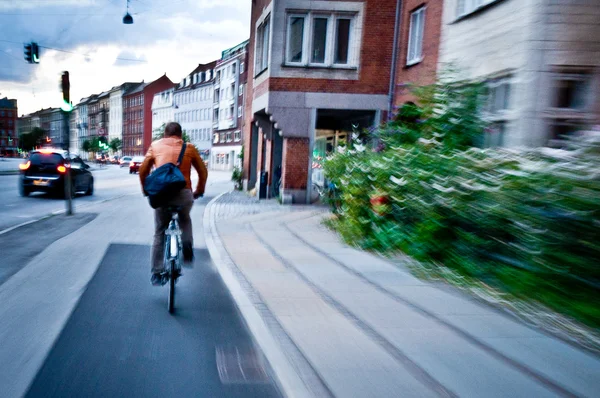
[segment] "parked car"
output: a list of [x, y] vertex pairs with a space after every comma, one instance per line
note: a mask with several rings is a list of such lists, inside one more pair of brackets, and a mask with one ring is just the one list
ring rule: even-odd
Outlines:
[[90, 166], [85, 163], [81, 158], [77, 157], [68, 158], [66, 151], [59, 149], [42, 149], [32, 151], [27, 161], [19, 165], [20, 171], [20, 192], [22, 196], [27, 196], [32, 192], [45, 192], [53, 194], [59, 197], [65, 197], [65, 185], [67, 168], [70, 168], [72, 180], [71, 192], [73, 197], [79, 192], [85, 193], [87, 195], [92, 195], [94, 188], [94, 181], [92, 173], [89, 170]]
[[124, 167], [129, 166], [130, 162], [131, 162], [132, 158], [131, 156], [123, 156], [119, 161], [119, 163], [120, 167]]
[[135, 157], [134, 156], [130, 163], [130, 167], [129, 170], [130, 174], [133, 174], [139, 172], [139, 168], [142, 163], [144, 159], [144, 157], [138, 156]]

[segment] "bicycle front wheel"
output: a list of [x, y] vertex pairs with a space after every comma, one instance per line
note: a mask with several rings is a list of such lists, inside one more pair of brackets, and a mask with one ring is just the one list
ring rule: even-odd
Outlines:
[[176, 268], [176, 262], [174, 259], [170, 260], [170, 275], [169, 282], [170, 290], [169, 288], [168, 309], [169, 313], [174, 313], [175, 295], [175, 286], [177, 269]]

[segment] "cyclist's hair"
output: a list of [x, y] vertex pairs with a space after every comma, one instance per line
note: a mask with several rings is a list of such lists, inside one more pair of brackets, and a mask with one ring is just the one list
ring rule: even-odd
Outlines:
[[175, 122], [171, 122], [169, 123], [168, 123], [165, 129], [164, 135], [165, 137], [169, 137], [173, 136], [182, 137], [182, 129], [180, 124]]

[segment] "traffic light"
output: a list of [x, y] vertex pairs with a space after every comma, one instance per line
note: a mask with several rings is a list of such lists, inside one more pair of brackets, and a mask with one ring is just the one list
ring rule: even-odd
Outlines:
[[68, 112], [72, 111], [73, 107], [70, 101], [70, 87], [69, 72], [64, 71], [61, 76], [61, 89], [63, 97], [63, 103], [61, 107], [62, 110]]
[[25, 60], [29, 63], [33, 63], [32, 52], [32, 44], [26, 44], [24, 47], [24, 56]]
[[31, 64], [34, 63], [39, 63], [39, 47], [37, 43], [33, 42], [29, 43], [24, 45], [24, 57], [27, 62]]
[[32, 59], [33, 63], [39, 63], [39, 47], [37, 43], [33, 42], [31, 43]]

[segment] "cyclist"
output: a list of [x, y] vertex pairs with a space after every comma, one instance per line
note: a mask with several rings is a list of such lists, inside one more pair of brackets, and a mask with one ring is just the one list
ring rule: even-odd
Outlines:
[[[207, 169], [196, 148], [188, 142], [181, 165], [179, 167], [186, 180], [186, 187], [172, 197], [165, 206], [154, 210], [155, 226], [151, 257], [152, 284], [156, 286], [164, 285], [167, 281], [163, 277], [164, 269], [163, 256], [165, 233], [171, 218], [171, 213], [167, 210], [169, 206], [179, 208], [179, 221], [182, 232], [183, 253], [184, 265], [189, 266], [193, 265], [193, 244], [192, 225], [190, 214], [194, 199], [203, 196], [208, 173]], [[153, 167], [159, 167], [170, 162], [176, 164], [183, 145], [182, 130], [180, 123], [171, 122], [166, 126], [163, 138], [152, 143], [139, 170], [139, 175], [143, 190], [144, 182]], [[192, 194], [191, 173], [191, 167], [194, 167], [199, 177], [196, 188]]]

